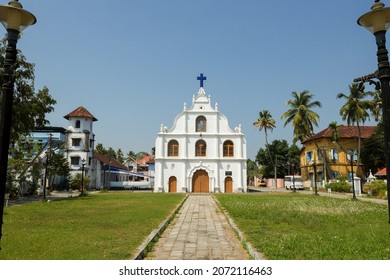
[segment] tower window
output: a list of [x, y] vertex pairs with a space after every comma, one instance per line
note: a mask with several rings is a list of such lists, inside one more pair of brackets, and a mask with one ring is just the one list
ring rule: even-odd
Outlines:
[[76, 120], [75, 124], [75, 128], [80, 128], [81, 124], [80, 120]]
[[76, 147], [80, 146], [81, 142], [81, 138], [72, 138], [72, 146], [76, 146]]

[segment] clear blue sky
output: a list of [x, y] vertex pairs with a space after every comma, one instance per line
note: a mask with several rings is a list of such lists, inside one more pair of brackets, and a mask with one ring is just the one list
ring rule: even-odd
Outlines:
[[[374, 72], [377, 68], [375, 39], [372, 34], [356, 24], [358, 17], [370, 9], [374, 0], [282, 1], [242, 0], [122, 0], [100, 1], [21, 0], [22, 5], [37, 17], [37, 24], [24, 31], [18, 45], [29, 61], [35, 63], [36, 90], [46, 85], [57, 102], [54, 112], [47, 116], [52, 126], [67, 126], [67, 121], [62, 117], [79, 106], [85, 106], [98, 120], [94, 125], [96, 142], [115, 149], [120, 148], [125, 152], [151, 151], [161, 123], [171, 128], [175, 116], [181, 112], [184, 102], [191, 104], [192, 96], [199, 90], [199, 83], [195, 78], [202, 72], [207, 78], [204, 87], [207, 95], [211, 95], [212, 104], [218, 103], [220, 111], [228, 117], [230, 128], [241, 124], [247, 140], [248, 157], [254, 159], [259, 148], [264, 146], [264, 134], [252, 125], [261, 110], [268, 109], [276, 121], [277, 128], [270, 134], [270, 141], [283, 138], [289, 142], [293, 139], [291, 124], [285, 127], [281, 116], [288, 108], [285, 102], [291, 98], [291, 92], [309, 90], [323, 106], [318, 112], [321, 118], [317, 132], [327, 127], [330, 122], [337, 120], [339, 124], [343, 123], [338, 113], [343, 101], [335, 99], [339, 92], [348, 93], [348, 87], [354, 78]], [[383, 1], [389, 7], [389, 1]]]

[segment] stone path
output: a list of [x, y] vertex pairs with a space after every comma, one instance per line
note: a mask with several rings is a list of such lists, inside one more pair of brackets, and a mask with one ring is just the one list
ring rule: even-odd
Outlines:
[[236, 234], [210, 194], [190, 194], [176, 217], [166, 229], [152, 250], [144, 259], [167, 260], [245, 260], [249, 259], [249, 255], [243, 247]]

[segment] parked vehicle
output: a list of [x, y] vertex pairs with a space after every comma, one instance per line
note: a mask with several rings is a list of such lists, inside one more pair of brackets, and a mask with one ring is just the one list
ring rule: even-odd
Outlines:
[[301, 176], [297, 175], [288, 175], [284, 177], [284, 186], [287, 190], [291, 190], [295, 188], [296, 189], [304, 189], [303, 181], [302, 180]]

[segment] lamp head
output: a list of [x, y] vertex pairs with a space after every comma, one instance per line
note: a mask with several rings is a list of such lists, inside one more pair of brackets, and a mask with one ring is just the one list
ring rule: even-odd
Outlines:
[[31, 13], [23, 9], [23, 6], [17, 1], [11, 1], [6, 5], [0, 5], [0, 22], [2, 23], [6, 30], [10, 29], [19, 31], [23, 31], [27, 27], [36, 23], [36, 17]]
[[374, 34], [383, 30], [385, 33], [390, 26], [390, 8], [386, 7], [383, 3], [378, 0], [376, 0], [374, 4], [372, 5], [371, 10], [370, 12], [366, 13], [359, 18], [357, 22], [359, 25], [364, 27], [369, 31]]

